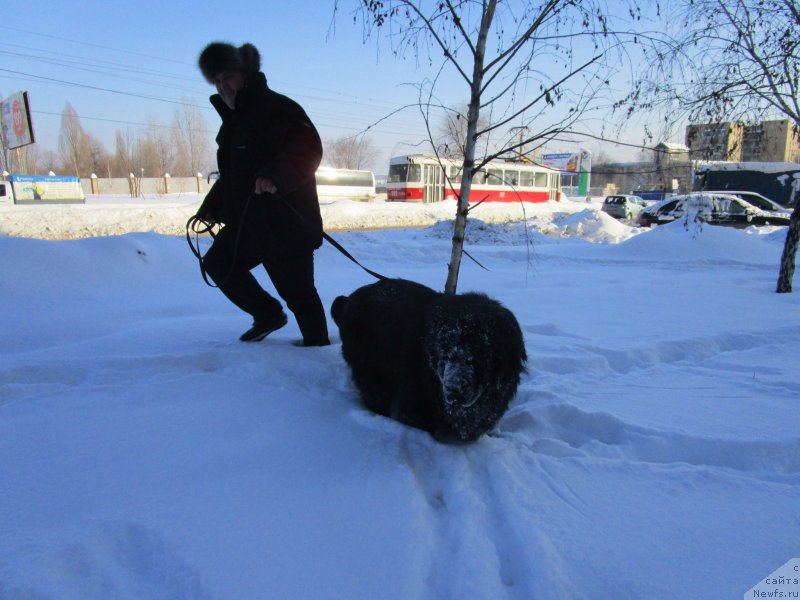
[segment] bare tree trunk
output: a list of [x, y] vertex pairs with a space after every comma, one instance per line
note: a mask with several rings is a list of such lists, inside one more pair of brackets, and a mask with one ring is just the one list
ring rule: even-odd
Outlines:
[[792, 282], [795, 270], [795, 261], [798, 248], [798, 242], [800, 242], [800, 199], [799, 197], [791, 216], [780, 264], [780, 270], [776, 292], [779, 293], [792, 293]]
[[469, 199], [474, 173], [478, 123], [480, 112], [481, 90], [483, 83], [485, 51], [486, 42], [495, 11], [496, 5], [496, 0], [491, 0], [486, 7], [482, 20], [475, 52], [471, 85], [471, 96], [468, 108], [467, 123], [467, 131], [462, 172], [462, 180], [459, 193], [452, 243], [451, 257], [448, 267], [448, 274], [444, 291], [448, 294], [456, 294], [457, 284], [461, 261], [469, 206]]
[[188, 104], [182, 104], [175, 112], [173, 120], [173, 145], [176, 150], [172, 167], [176, 168], [181, 175], [188, 176], [193, 176], [197, 174], [205, 163], [208, 152], [207, 136], [205, 132], [207, 126], [200, 110]]
[[61, 130], [59, 136], [59, 146], [65, 166], [65, 167], [73, 169], [76, 176], [82, 176], [81, 167], [86, 163], [90, 163], [91, 159], [86, 157], [87, 151], [89, 147], [85, 140], [86, 135], [82, 128], [77, 113], [68, 101], [62, 111], [61, 120]]

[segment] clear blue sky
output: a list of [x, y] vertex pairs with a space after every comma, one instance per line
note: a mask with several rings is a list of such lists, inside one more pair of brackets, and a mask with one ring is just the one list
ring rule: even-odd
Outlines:
[[[154, 119], [167, 126], [181, 101], [202, 106], [212, 138], [220, 123], [207, 101], [214, 89], [203, 80], [196, 66], [197, 55], [209, 41], [252, 42], [262, 53], [262, 67], [273, 89], [300, 101], [316, 124], [324, 141], [354, 134], [378, 122], [367, 135], [377, 150], [373, 171], [386, 174], [389, 156], [429, 150], [423, 143], [427, 135], [418, 109], [412, 107], [381, 121], [402, 106], [417, 103], [417, 91], [411, 84], [433, 75], [411, 59], [395, 59], [386, 41], [363, 40], [361, 27], [354, 24], [350, 11], [355, 4], [354, 0], [341, 0], [340, 12], [334, 17], [332, 0], [281, 0], [273, 2], [244, 1], [188, 4], [147, 0], [137, 3], [97, 1], [74, 3], [56, 1], [28, 0], [18, 20], [6, 18], [0, 39], [0, 97], [21, 90], [29, 91], [36, 141], [46, 149], [57, 150], [60, 116], [67, 101], [76, 109], [83, 127], [101, 139], [109, 151], [114, 150], [114, 132], [119, 129], [137, 131]], [[450, 105], [463, 104], [469, 95], [463, 83], [453, 78], [438, 86], [442, 101]]]

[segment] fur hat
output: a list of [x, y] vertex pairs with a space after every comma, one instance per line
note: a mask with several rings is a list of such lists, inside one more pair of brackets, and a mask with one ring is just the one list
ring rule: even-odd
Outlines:
[[240, 71], [248, 75], [258, 72], [260, 68], [260, 55], [257, 49], [250, 43], [246, 43], [237, 48], [231, 44], [223, 42], [212, 42], [199, 54], [198, 64], [202, 74], [209, 83], [213, 83], [214, 78], [220, 71]]

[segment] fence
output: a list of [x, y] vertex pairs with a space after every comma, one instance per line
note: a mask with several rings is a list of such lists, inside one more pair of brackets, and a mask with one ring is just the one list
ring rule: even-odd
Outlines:
[[132, 174], [127, 178], [99, 178], [94, 174], [88, 179], [81, 179], [81, 187], [86, 195], [128, 195], [134, 197], [146, 194], [205, 193], [209, 187], [202, 175], [198, 173], [197, 177], [171, 177], [168, 173], [162, 177], [136, 177]]

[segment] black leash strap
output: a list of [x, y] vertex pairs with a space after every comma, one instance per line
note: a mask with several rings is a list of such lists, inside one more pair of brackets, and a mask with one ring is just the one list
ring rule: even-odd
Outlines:
[[353, 262], [369, 274], [379, 280], [386, 280], [388, 278], [362, 265], [343, 247], [334, 239], [330, 235], [323, 231], [323, 238]]
[[[349, 259], [364, 270], [367, 273], [380, 280], [390, 279], [364, 266], [360, 263], [342, 246], [328, 234], [324, 231], [322, 232], [323, 238], [327, 241]], [[301, 219], [306, 225], [311, 226], [311, 224], [302, 213], [301, 213], [290, 203], [286, 199], [283, 195], [276, 195], [277, 198]]]
[[[203, 263], [203, 256], [200, 251], [199, 236], [207, 233], [213, 238], [217, 237], [213, 230], [214, 224], [207, 221], [196, 215], [189, 218], [186, 225], [186, 239], [192, 252], [198, 260], [202, 277], [207, 285], [211, 287], [219, 287], [225, 283], [233, 269], [238, 248], [242, 225], [253, 194], [251, 194], [247, 200], [237, 232], [234, 248], [234, 255], [230, 270], [219, 286], [210, 281]], [[388, 278], [364, 266], [356, 259], [339, 243], [323, 230], [322, 235], [331, 245], [366, 272], [379, 280], [384, 280]], [[311, 226], [310, 222], [293, 206], [287, 201], [283, 195], [275, 196], [302, 220], [306, 225]], [[191, 238], [194, 233], [194, 242]]]
[[[217, 237], [213, 230], [213, 224], [193, 214], [186, 223], [186, 239], [192, 252], [198, 260], [201, 274], [206, 284], [211, 287], [218, 287], [210, 281], [206, 272], [203, 262], [203, 256], [200, 250], [199, 236], [207, 233], [213, 238]], [[192, 239], [192, 234], [194, 234], [194, 242]]]

